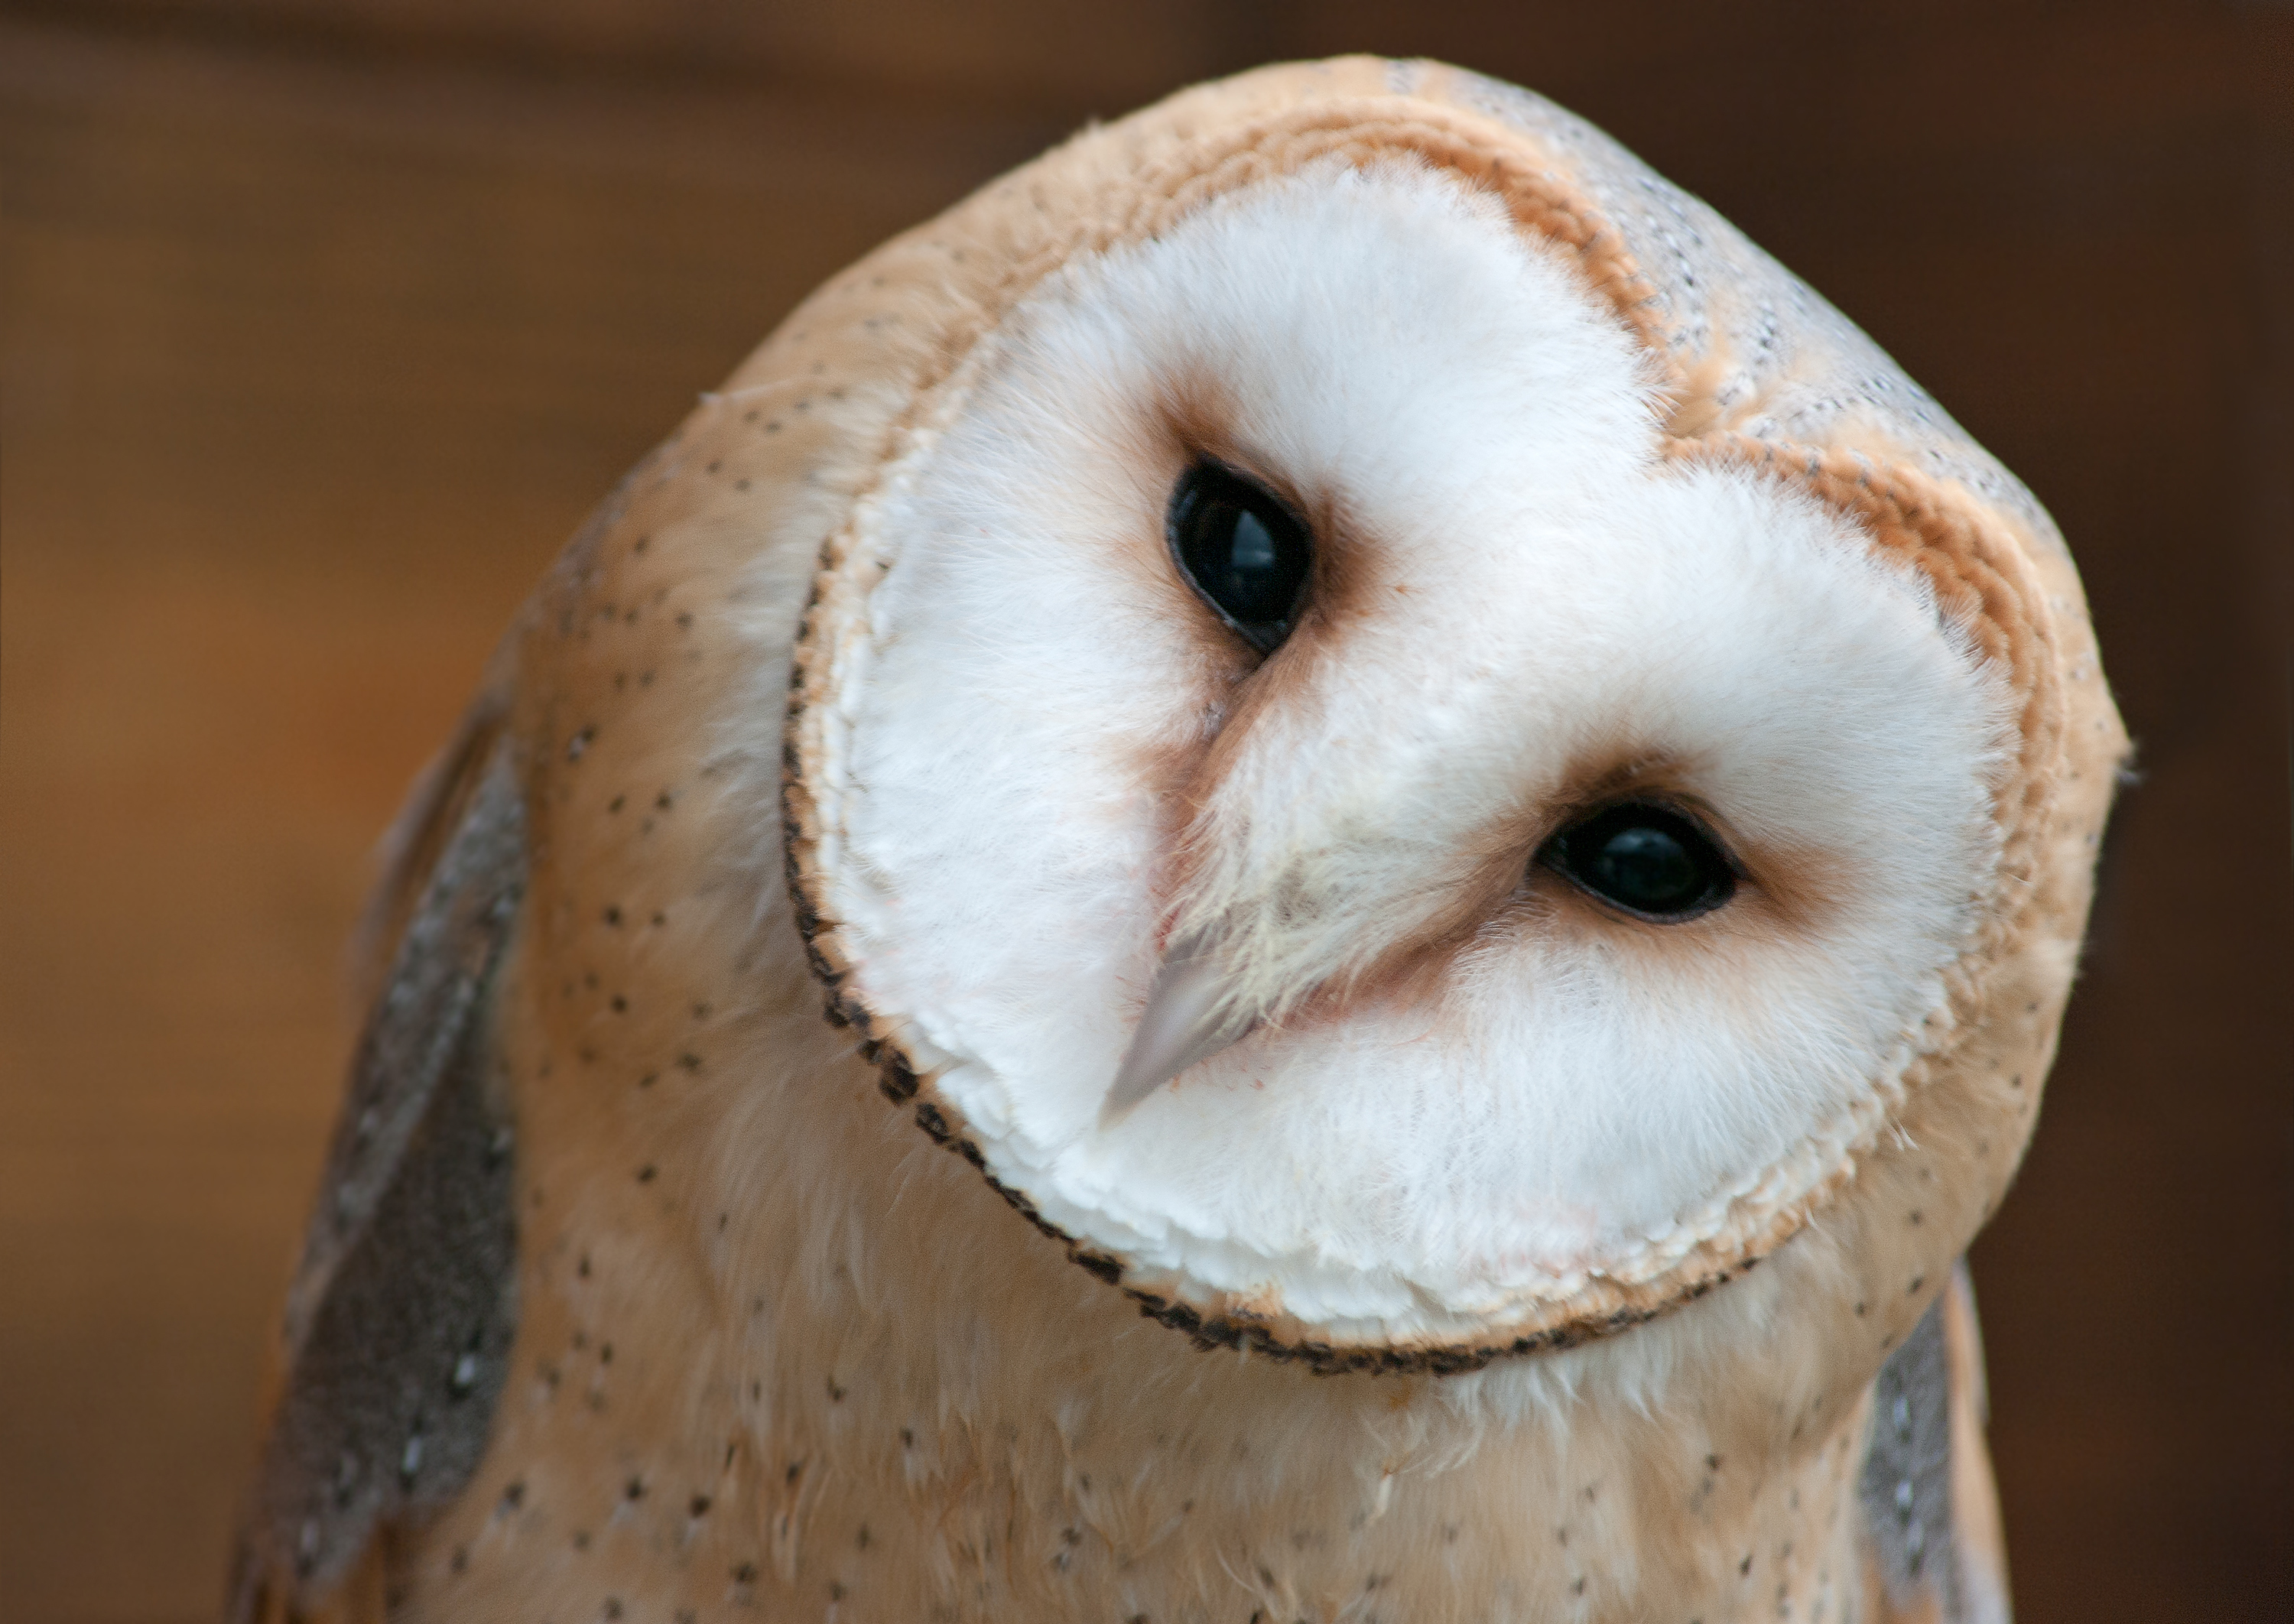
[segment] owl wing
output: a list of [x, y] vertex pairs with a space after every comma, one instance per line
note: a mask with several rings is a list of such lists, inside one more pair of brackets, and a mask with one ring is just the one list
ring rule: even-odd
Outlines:
[[375, 914], [376, 929], [395, 943], [360, 1042], [284, 1317], [282, 1381], [235, 1560], [227, 1618], [239, 1624], [289, 1613], [342, 1585], [335, 1604], [356, 1611], [377, 1571], [365, 1559], [378, 1526], [451, 1501], [476, 1469], [504, 1380], [516, 1317], [510, 1122], [489, 1081], [491, 995], [526, 883], [525, 804], [498, 702], [482, 702], [414, 800]]
[[1948, 1286], [1879, 1374], [1859, 1489], [1870, 1615], [1897, 1624], [1935, 1620], [1941, 1624], [2006, 1624], [2011, 1612], [1997, 1494], [1983, 1433], [1986, 1406], [1981, 1340], [1969, 1275], [1963, 1261]]

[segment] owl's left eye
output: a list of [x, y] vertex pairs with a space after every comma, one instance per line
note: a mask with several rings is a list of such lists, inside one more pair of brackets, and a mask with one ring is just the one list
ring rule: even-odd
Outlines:
[[1610, 806], [1560, 832], [1540, 854], [1540, 858], [1586, 891], [1627, 912], [1660, 922], [1676, 922], [1706, 913], [1728, 901], [1736, 885], [1736, 870], [1715, 841], [1693, 821], [1667, 808], [1646, 802], [1631, 801]]
[[1167, 518], [1167, 533], [1174, 559], [1189, 581], [1224, 622], [1263, 654], [1283, 642], [1292, 628], [1312, 560], [1312, 537], [1307, 526], [1287, 505], [1263, 486], [1217, 463], [1199, 459], [1182, 475], [1174, 490]]

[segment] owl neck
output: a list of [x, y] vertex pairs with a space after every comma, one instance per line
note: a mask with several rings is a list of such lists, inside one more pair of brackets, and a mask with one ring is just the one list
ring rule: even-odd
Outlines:
[[792, 1025], [765, 1021], [758, 1059], [779, 1081], [735, 1105], [711, 1135], [718, 1211], [745, 1195], [761, 1228], [740, 1242], [702, 1232], [728, 1392], [747, 1400], [701, 1427], [736, 1425], [757, 1457], [761, 1521], [789, 1539], [785, 1583], [842, 1586], [848, 1618], [866, 1591], [898, 1600], [887, 1616], [1077, 1617], [1338, 1617], [1351, 1603], [1411, 1616], [1543, 1612], [1580, 1618], [1723, 1617], [1825, 1599], [1834, 1617], [1857, 1566], [1846, 1544], [1867, 1393], [1827, 1387], [1821, 1357], [1783, 1355], [1761, 1331], [1774, 1286], [1747, 1276], [1745, 1300], [1672, 1317], [1603, 1343], [1460, 1376], [1316, 1376], [1292, 1362], [1197, 1347], [1074, 1263], [978, 1175], [886, 1107], [873, 1071], [831, 1033], [790, 1046]]
[[[1602, 1343], [1455, 1376], [1316, 1376], [1297, 1364], [1197, 1347], [1075, 1264], [969, 1167], [888, 1106], [849, 1035], [825, 1026], [793, 930], [777, 928], [751, 948], [630, 963], [631, 1004], [679, 1014], [670, 1063], [634, 1085], [613, 1053], [580, 1064], [587, 1028], [564, 1028], [563, 977], [514, 975], [499, 1025], [520, 1125], [520, 1326], [513, 1370], [480, 1474], [460, 1501], [396, 1554], [395, 1579], [451, 1617], [575, 1614], [608, 1596], [716, 1617], [728, 1604], [809, 1612], [834, 1601], [841, 1623], [945, 1619], [1696, 1618], [1843, 1616], [1857, 1574], [1851, 1504], [1869, 1389], [1832, 1382], [1821, 1338], [1778, 1334], [1784, 1299], [1810, 1292], [1787, 1255], [1684, 1311]], [[695, 962], [723, 968], [709, 984], [648, 985]]]

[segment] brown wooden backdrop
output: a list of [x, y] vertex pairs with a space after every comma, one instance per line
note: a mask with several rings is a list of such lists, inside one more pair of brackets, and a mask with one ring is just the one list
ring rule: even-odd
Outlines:
[[2033, 1156], [1976, 1258], [1992, 1355], [1995, 1444], [2026, 1620], [2294, 1620], [2294, 885], [2289, 876], [2287, 627], [2294, 579], [2294, 18], [2271, 4], [1462, 4], [1208, 0], [1094, 8], [1043, 0], [790, 5], [677, 0], [153, 0], [0, 9], [0, 201], [6, 224], [0, 584], [0, 1620], [187, 1621], [212, 1612], [232, 1498], [247, 1468], [258, 1352], [313, 1181], [351, 1027], [337, 972], [373, 840], [403, 784], [445, 731], [508, 611], [590, 503], [819, 277], [1076, 125], [1255, 61], [1360, 48], [1442, 55], [1546, 90], [1707, 197], [1863, 323], [2051, 504], [2078, 553], [2145, 774], [2115, 823], [2094, 946]]

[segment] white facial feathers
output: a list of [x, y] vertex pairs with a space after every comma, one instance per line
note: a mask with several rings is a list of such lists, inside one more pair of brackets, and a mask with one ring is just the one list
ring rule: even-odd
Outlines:
[[[866, 680], [855, 699], [850, 876], [837, 902], [870, 1008], [898, 1012], [998, 1178], [1067, 1232], [1155, 1270], [1363, 1334], [1444, 1334], [1591, 1271], [1621, 1271], [1894, 1081], [1991, 884], [2002, 698], [1914, 576], [1877, 561], [1847, 520], [1752, 474], [1663, 463], [1649, 377], [1632, 339], [1563, 261], [1451, 177], [1399, 164], [1314, 170], [1210, 204], [1154, 241], [1072, 265], [1025, 299], [975, 353], [944, 420], [896, 469], [870, 541], [883, 560]], [[1173, 565], [1162, 529], [1175, 480], [1200, 455], [1261, 478], [1314, 524], [1318, 557], [1297, 629], [1264, 664], [1207, 610]], [[1627, 793], [1677, 800], [1729, 840], [1749, 876], [1737, 900], [1677, 927], [1623, 919], [1531, 861], [1569, 818]], [[1258, 1027], [1102, 1133], [1099, 1111], [1170, 942], [1195, 944], [1217, 971], [1216, 1025]]]

